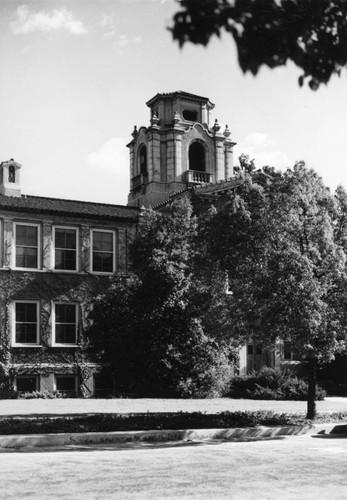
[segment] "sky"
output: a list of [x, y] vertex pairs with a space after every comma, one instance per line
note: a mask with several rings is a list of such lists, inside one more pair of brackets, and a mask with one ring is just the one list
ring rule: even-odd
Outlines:
[[323, 177], [324, 183], [334, 190], [339, 183], [347, 188], [347, 71], [316, 91], [297, 85], [301, 71], [292, 64], [273, 70], [264, 67], [257, 76], [244, 75], [238, 65], [235, 44], [229, 34], [213, 40], [206, 48], [189, 44], [180, 49], [167, 28], [171, 25], [173, 14], [181, 7], [173, 0], [0, 0], [0, 162], [13, 158], [21, 164], [21, 187], [24, 194], [126, 205], [129, 188], [129, 153], [126, 144], [130, 142], [133, 127], [149, 126], [149, 109], [145, 103], [156, 94], [181, 90], [207, 97], [216, 105], [211, 118], [228, 125], [235, 143], [235, 165], [242, 152], [255, 159], [256, 166], [271, 165], [281, 170], [292, 167], [296, 161], [303, 160]]

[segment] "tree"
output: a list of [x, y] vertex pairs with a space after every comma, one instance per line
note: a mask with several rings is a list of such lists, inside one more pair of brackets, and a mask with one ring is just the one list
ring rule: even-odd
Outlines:
[[327, 84], [333, 74], [340, 74], [341, 70], [347, 63], [347, 2], [342, 0], [192, 0], [180, 0], [182, 10], [175, 14], [171, 30], [174, 38], [181, 46], [188, 41], [206, 46], [213, 35], [219, 36], [223, 30], [232, 35], [237, 46], [239, 63], [242, 70], [256, 75], [263, 64], [273, 68], [284, 65], [290, 60], [303, 70], [303, 75], [299, 79], [300, 87], [306, 78], [311, 89], [317, 89], [321, 83]]
[[346, 331], [345, 297], [346, 293], [346, 253], [335, 235], [337, 211], [336, 201], [317, 175], [311, 170], [306, 169], [303, 163], [298, 163], [293, 169], [274, 177], [271, 182], [261, 185], [253, 183], [250, 175], [237, 190], [232, 192], [224, 210], [217, 214], [211, 226], [210, 240], [211, 252], [228, 274], [233, 296], [234, 329], [267, 346], [275, 346], [279, 340], [286, 341], [308, 366], [309, 386], [307, 418], [314, 418], [316, 414], [316, 369], [319, 364], [330, 361], [334, 355], [345, 347]]
[[94, 323], [90, 333], [93, 345], [102, 361], [111, 363], [121, 391], [151, 396], [169, 396], [200, 397], [221, 395], [228, 384], [232, 374], [236, 351], [234, 344], [221, 333], [225, 329], [226, 317], [221, 313], [216, 321], [211, 321], [210, 313], [229, 310], [224, 303], [227, 299], [220, 275], [211, 273], [210, 269], [204, 274], [202, 267], [196, 263], [201, 257], [201, 247], [198, 243], [198, 224], [187, 201], [173, 203], [166, 212], [147, 210], [141, 216], [137, 236], [131, 249], [131, 256], [134, 275], [128, 279], [117, 278], [108, 292], [97, 300], [92, 315]]

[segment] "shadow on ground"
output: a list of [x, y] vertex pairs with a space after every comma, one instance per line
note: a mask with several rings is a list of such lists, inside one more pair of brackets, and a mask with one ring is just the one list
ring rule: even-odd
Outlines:
[[327, 439], [336, 439], [347, 438], [347, 434], [319, 434], [311, 436], [314, 438]]

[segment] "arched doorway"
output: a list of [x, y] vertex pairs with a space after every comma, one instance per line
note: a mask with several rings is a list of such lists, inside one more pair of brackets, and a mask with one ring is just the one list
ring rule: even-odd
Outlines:
[[190, 145], [189, 150], [189, 170], [201, 172], [205, 172], [206, 170], [205, 150], [204, 145], [200, 142], [195, 141]]

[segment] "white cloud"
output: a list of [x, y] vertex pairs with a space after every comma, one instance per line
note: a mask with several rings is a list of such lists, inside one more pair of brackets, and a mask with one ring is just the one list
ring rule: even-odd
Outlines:
[[127, 46], [131, 44], [138, 44], [142, 42], [142, 38], [141, 35], [135, 35], [131, 36], [127, 33], [123, 33], [119, 34], [120, 30], [121, 22], [120, 20], [115, 18], [113, 14], [109, 15], [103, 14], [99, 23], [99, 24], [104, 32], [103, 37], [108, 38], [115, 37], [115, 44], [120, 51]]
[[100, 25], [104, 27], [113, 27], [114, 23], [113, 19], [113, 15], [111, 15], [103, 14], [100, 23]]
[[31, 52], [33, 48], [33, 45], [28, 45], [24, 47], [23, 48], [21, 52], [23, 53], [21, 54], [25, 54]]
[[15, 34], [27, 34], [36, 31], [47, 32], [61, 30], [66, 30], [72, 34], [85, 34], [87, 31], [82, 22], [74, 18], [73, 14], [65, 9], [66, 8], [55, 9], [50, 12], [31, 12], [28, 5], [23, 5], [16, 8], [16, 19], [10, 23], [10, 29]]
[[103, 35], [104, 37], [105, 38], [109, 38], [114, 36], [115, 35], [115, 31], [113, 30], [107, 32]]
[[111, 173], [125, 173], [128, 179], [129, 152], [126, 146], [128, 140], [124, 138], [114, 137], [105, 142], [97, 151], [90, 153], [87, 157], [87, 164], [93, 168], [107, 171]]
[[119, 36], [118, 41], [118, 46], [122, 48], [128, 45], [130, 41], [127, 35], [125, 34], [123, 34]]
[[269, 134], [261, 132], [253, 131], [248, 134], [241, 142], [236, 145], [235, 150], [235, 158], [238, 158], [241, 153], [249, 155], [251, 159], [254, 159], [256, 167], [259, 168], [266, 165], [273, 166], [278, 169], [283, 170], [293, 165], [294, 161], [290, 159], [286, 153], [276, 147], [276, 142]]
[[132, 44], [140, 44], [142, 40], [142, 37], [139, 35], [131, 37], [130, 38], [128, 34], [120, 34], [118, 38], [116, 43], [119, 48], [121, 49]]
[[[143, 38], [139, 35], [131, 37], [127, 34], [122, 34], [120, 35], [119, 35], [115, 42], [114, 42], [119, 54], [123, 56], [124, 49], [132, 45], [137, 45], [141, 43]], [[110, 36], [110, 34], [107, 34], [103, 36]], [[112, 33], [113, 36], [116, 33]]]
[[116, 32], [115, 27], [114, 17], [113, 15], [109, 15], [103, 14], [101, 18], [100, 25], [103, 29], [107, 29], [103, 36], [106, 38], [114, 36]]
[[252, 149], [272, 146], [274, 143], [273, 139], [266, 133], [253, 131], [248, 134], [242, 143], [243, 146]]

